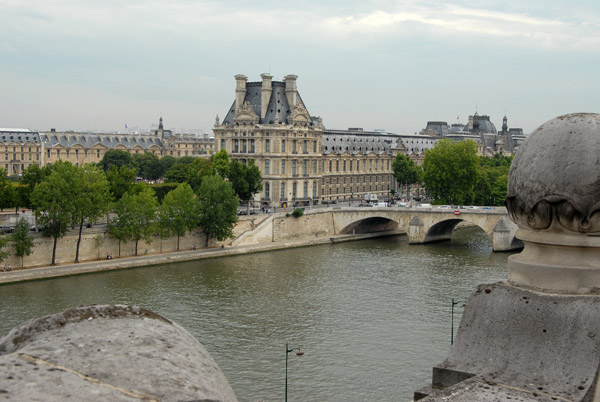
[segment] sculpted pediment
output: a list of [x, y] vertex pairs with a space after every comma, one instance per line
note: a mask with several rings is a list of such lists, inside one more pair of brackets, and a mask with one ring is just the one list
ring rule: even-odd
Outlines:
[[295, 125], [307, 126], [310, 122], [310, 116], [309, 114], [302, 104], [298, 103], [293, 109], [291, 115], [292, 124]]
[[255, 113], [252, 107], [248, 101], [245, 101], [234, 117], [234, 122], [241, 124], [257, 124], [259, 120], [259, 116]]

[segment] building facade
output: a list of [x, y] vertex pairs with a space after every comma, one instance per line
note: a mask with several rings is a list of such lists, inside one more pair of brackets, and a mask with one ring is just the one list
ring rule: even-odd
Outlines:
[[[367, 194], [375, 194], [381, 199], [388, 199], [392, 190], [397, 190], [397, 183], [393, 176], [392, 163], [398, 153], [410, 155], [417, 162], [422, 161], [425, 149], [433, 146], [436, 140], [431, 137], [415, 135], [403, 136], [381, 132], [366, 132], [361, 129], [337, 130], [326, 130], [321, 118], [310, 115], [296, 87], [297, 75], [286, 75], [282, 81], [274, 81], [270, 74], [262, 74], [260, 82], [249, 82], [245, 75], [236, 75], [235, 99], [222, 121], [217, 117], [213, 130], [215, 137], [216, 152], [225, 149], [231, 157], [245, 162], [252, 158], [261, 171], [264, 181], [263, 191], [255, 199], [263, 205], [279, 206], [288, 205], [304, 205], [359, 200]], [[412, 148], [405, 145], [412, 140]]]
[[211, 156], [214, 152], [214, 140], [206, 134], [200, 136], [189, 134], [173, 134], [172, 130], [164, 129], [161, 116], [158, 129], [152, 130], [150, 134], [117, 134], [83, 133], [71, 131], [59, 132], [54, 129], [48, 132], [33, 132], [26, 129], [0, 129], [0, 157], [2, 161], [1, 166], [12, 176], [18, 176], [31, 164], [42, 166], [51, 164], [59, 160], [68, 161], [78, 166], [87, 163], [95, 163], [100, 162], [108, 150], [121, 150], [134, 154], [152, 153], [160, 158], [167, 155], [178, 157], [188, 156], [192, 157]]

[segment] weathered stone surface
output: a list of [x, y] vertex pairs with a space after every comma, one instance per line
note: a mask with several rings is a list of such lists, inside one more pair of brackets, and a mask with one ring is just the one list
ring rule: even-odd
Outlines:
[[588, 113], [575, 113], [557, 117], [543, 124], [533, 132], [519, 149], [510, 169], [506, 204], [512, 219], [519, 227], [538, 230], [568, 231], [586, 233], [600, 233], [600, 161], [597, 151], [600, 147], [600, 114]]
[[59, 313], [32, 320], [10, 331], [0, 342], [0, 395], [5, 401], [141, 401], [237, 401], [236, 396], [216, 364], [197, 340], [180, 326], [148, 310], [131, 306], [89, 306], [66, 310]]

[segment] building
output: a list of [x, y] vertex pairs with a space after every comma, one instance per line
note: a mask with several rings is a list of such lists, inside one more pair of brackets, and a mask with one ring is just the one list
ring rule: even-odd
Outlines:
[[360, 200], [367, 194], [376, 194], [381, 198], [388, 199], [391, 190], [397, 190], [397, 183], [393, 176], [392, 163], [398, 153], [410, 155], [418, 163], [423, 160], [424, 150], [434, 145], [437, 139], [427, 136], [402, 136], [381, 131], [365, 131], [357, 128], [345, 130], [326, 130], [321, 118], [310, 115], [296, 87], [297, 75], [286, 75], [282, 81], [274, 81], [270, 74], [262, 74], [260, 82], [249, 82], [245, 75], [236, 75], [235, 99], [222, 121], [217, 117], [213, 130], [217, 151], [226, 150], [230, 156], [244, 162], [252, 158], [261, 171], [264, 181], [263, 192], [255, 198], [263, 205], [281, 206], [289, 204], [302, 205], [343, 201]]
[[121, 134], [83, 133], [72, 131], [59, 132], [52, 128], [49, 132], [32, 132], [26, 129], [0, 129], [0, 151], [3, 155], [3, 162], [0, 166], [4, 167], [9, 175], [18, 176], [31, 164], [42, 166], [51, 164], [59, 160], [68, 161], [78, 166], [87, 163], [98, 163], [108, 150], [121, 150], [134, 154], [149, 152], [154, 154], [160, 158], [167, 155], [178, 157], [188, 156], [193, 157], [212, 155], [214, 151], [214, 140], [206, 134], [200, 136], [189, 134], [173, 134], [172, 130], [164, 129], [162, 116], [159, 121], [158, 129], [152, 130], [150, 134]]

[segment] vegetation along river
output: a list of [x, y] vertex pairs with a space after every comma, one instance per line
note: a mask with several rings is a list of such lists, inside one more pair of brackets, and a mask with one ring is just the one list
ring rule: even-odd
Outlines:
[[[204, 345], [226, 375], [241, 401], [282, 401], [284, 397], [285, 375], [285, 343], [302, 348], [304, 356], [289, 355], [289, 401], [410, 401], [414, 390], [423, 386], [431, 379], [432, 366], [442, 361], [450, 346], [451, 298], [465, 300], [478, 283], [494, 282], [506, 278], [507, 253], [493, 253], [487, 235], [477, 228], [466, 228], [455, 231], [451, 242], [409, 246], [406, 236], [310, 247], [39, 281], [0, 287], [0, 336], [4, 336], [9, 329], [29, 319], [69, 307], [86, 304], [132, 304], [148, 308], [177, 322], [189, 331]], [[462, 308], [456, 307], [455, 324], [457, 329]]]

